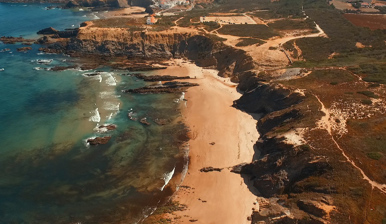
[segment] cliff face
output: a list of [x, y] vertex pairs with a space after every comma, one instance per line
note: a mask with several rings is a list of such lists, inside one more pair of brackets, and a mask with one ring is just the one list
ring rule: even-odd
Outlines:
[[132, 32], [126, 29], [96, 28], [88, 28], [86, 29], [81, 29], [77, 37], [70, 40], [66, 49], [64, 50], [71, 50], [86, 54], [115, 55], [133, 57], [158, 58], [167, 58], [180, 56], [185, 51], [185, 47], [188, 39], [195, 34], [191, 33], [182, 34], [178, 33], [156, 33]]
[[[245, 91], [242, 97], [234, 103], [234, 107], [250, 113], [260, 113], [264, 116], [259, 120], [257, 128], [261, 136], [255, 145], [255, 154], [252, 162], [248, 164], [241, 164], [234, 167], [233, 172], [241, 173], [247, 183], [252, 182], [253, 188], [258, 190], [260, 210], [252, 213], [252, 223], [258, 223], [262, 221], [266, 223], [361, 223], [364, 217], [361, 208], [366, 205], [368, 194], [371, 190], [362, 179], [360, 173], [347, 163], [342, 163], [345, 159], [334, 145], [326, 132], [317, 128], [317, 123], [324, 114], [320, 111], [320, 104], [312, 94], [294, 89], [290, 89], [273, 81], [267, 82], [263, 74], [257, 75], [254, 70], [256, 67], [251, 57], [243, 51], [226, 46], [207, 37], [198, 35], [194, 33], [173, 33], [131, 32], [125, 29], [108, 29], [87, 27], [80, 29], [77, 36], [62, 42], [57, 42], [48, 46], [48, 51], [88, 55], [137, 57], [149, 59], [162, 59], [174, 57], [185, 57], [196, 62], [199, 66], [219, 69], [219, 76], [229, 77], [234, 81], [239, 83], [238, 90]], [[355, 187], [348, 188], [341, 180]]]
[[160, 32], [134, 32], [121, 28], [104, 28], [87, 27], [79, 29], [77, 35], [62, 42], [57, 42], [47, 46], [47, 50], [51, 52], [76, 53], [77, 55], [124, 56], [130, 58], [163, 59], [185, 57], [196, 62], [199, 65], [203, 67], [210, 67], [215, 68], [220, 71], [219, 75], [225, 77], [231, 77], [233, 81], [238, 82], [249, 70], [254, 68], [254, 64], [252, 58], [246, 55], [244, 51], [232, 48], [216, 42], [205, 36], [201, 36], [194, 32], [188, 33]]

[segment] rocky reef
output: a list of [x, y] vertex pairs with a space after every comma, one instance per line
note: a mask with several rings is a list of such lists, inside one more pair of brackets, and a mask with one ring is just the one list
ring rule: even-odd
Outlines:
[[199, 85], [195, 83], [183, 82], [165, 82], [167, 83], [153, 85], [134, 89], [123, 90], [122, 92], [129, 93], [151, 94], [162, 93], [179, 93], [183, 92], [187, 90], [187, 88], [194, 86], [198, 86]]

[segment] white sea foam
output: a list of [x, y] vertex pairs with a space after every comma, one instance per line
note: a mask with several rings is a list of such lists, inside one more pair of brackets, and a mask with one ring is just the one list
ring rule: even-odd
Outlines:
[[[95, 128], [92, 130], [99, 133], [104, 133], [110, 131], [106, 128], [108, 127], [102, 127], [100, 126], [102, 125], [97, 124]], [[103, 124], [102, 126], [107, 126], [112, 125], [110, 124], [106, 123], [108, 124]]]
[[163, 179], [165, 182], [165, 184], [161, 187], [161, 191], [163, 191], [164, 188], [169, 182], [172, 178], [174, 174], [175, 170], [175, 166], [172, 171], [168, 173], [165, 173], [163, 177]]
[[119, 97], [115, 95], [115, 92], [103, 91], [104, 92], [100, 92], [99, 95], [101, 99], [115, 98]]
[[[112, 118], [114, 115], [114, 113], [111, 113], [107, 116], [106, 117], [107, 120], [113, 119]], [[116, 114], [116, 113], [115, 112], [115, 114]]]
[[106, 85], [107, 84], [109, 86], [116, 86], [117, 81], [116, 80], [114, 76], [113, 77], [112, 73], [107, 73]]
[[120, 103], [110, 102], [104, 102], [104, 109], [110, 111], [119, 111], [120, 105]]
[[95, 80], [97, 80], [101, 83], [103, 81], [102, 74], [101, 76], [98, 72], [98, 75], [92, 75], [94, 76], [88, 75], [93, 73], [83, 73], [82, 76]]
[[180, 98], [174, 100], [175, 103], [179, 103], [183, 101], [184, 101], [185, 97], [185, 92], [182, 92], [181, 96], [180, 97]]
[[101, 19], [99, 17], [94, 14], [94, 13], [98, 13], [96, 12], [92, 13], [90, 15], [91, 20], [92, 19]]
[[39, 59], [35, 61], [39, 64], [49, 64], [54, 60], [52, 59]]
[[89, 139], [94, 139], [98, 136], [91, 136], [93, 137], [89, 137], [85, 139], [83, 139], [83, 142], [86, 147], [89, 148], [90, 144], [88, 142]]
[[98, 108], [96, 108], [95, 111], [90, 112], [90, 113], [94, 113], [94, 115], [89, 118], [89, 121], [95, 122], [97, 122], [95, 123], [100, 122], [101, 119], [100, 114]]

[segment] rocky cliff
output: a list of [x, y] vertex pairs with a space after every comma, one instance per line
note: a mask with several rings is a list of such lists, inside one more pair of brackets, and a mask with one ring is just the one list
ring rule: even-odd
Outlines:
[[246, 55], [244, 51], [228, 47], [205, 36], [202, 36], [195, 32], [178, 33], [174, 32], [150, 32], [132, 31], [122, 28], [111, 28], [81, 27], [76, 35], [63, 41], [56, 41], [46, 46], [45, 51], [57, 53], [61, 52], [69, 54], [98, 56], [122, 56], [130, 58], [140, 58], [161, 60], [164, 59], [185, 57], [196, 62], [199, 66], [215, 68], [219, 70], [219, 75], [225, 77], [230, 77], [236, 82], [255, 66], [251, 57]]
[[156, 60], [174, 57], [185, 57], [196, 62], [199, 66], [219, 69], [219, 76], [230, 77], [234, 82], [239, 82], [238, 89], [244, 93], [240, 99], [234, 102], [234, 107], [250, 113], [258, 113], [262, 114], [257, 127], [261, 137], [255, 144], [255, 154], [252, 162], [248, 164], [241, 164], [234, 167], [233, 171], [241, 174], [250, 186], [252, 191], [257, 193], [260, 208], [252, 213], [252, 223], [362, 223], [366, 215], [361, 212], [363, 207], [368, 203], [368, 197], [372, 190], [361, 177], [360, 173], [352, 165], [348, 163], [334, 144], [326, 131], [319, 128], [317, 124], [324, 114], [320, 108], [320, 103], [311, 92], [303, 92], [298, 89], [289, 88], [256, 72], [258, 70], [251, 57], [241, 50], [232, 48], [205, 36], [196, 33], [150, 32], [132, 32], [126, 29], [108, 29], [87, 27], [80, 29], [77, 35], [64, 41], [51, 44], [47, 46], [47, 51], [69, 53], [81, 55], [120, 56], [131, 58], [143, 58]]

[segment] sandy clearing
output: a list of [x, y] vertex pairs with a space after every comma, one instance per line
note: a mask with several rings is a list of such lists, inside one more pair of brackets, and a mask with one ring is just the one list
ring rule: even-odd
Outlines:
[[203, 22], [216, 22], [222, 24], [256, 24], [255, 20], [254, 20], [248, 16], [208, 16], [204, 17], [200, 17], [200, 21]]
[[120, 9], [119, 10], [109, 11], [103, 14], [105, 18], [118, 17], [129, 17], [133, 18], [137, 17], [138, 18], [142, 18], [149, 15], [146, 13], [141, 13], [145, 11], [145, 8], [136, 6], [132, 6], [132, 7]]

